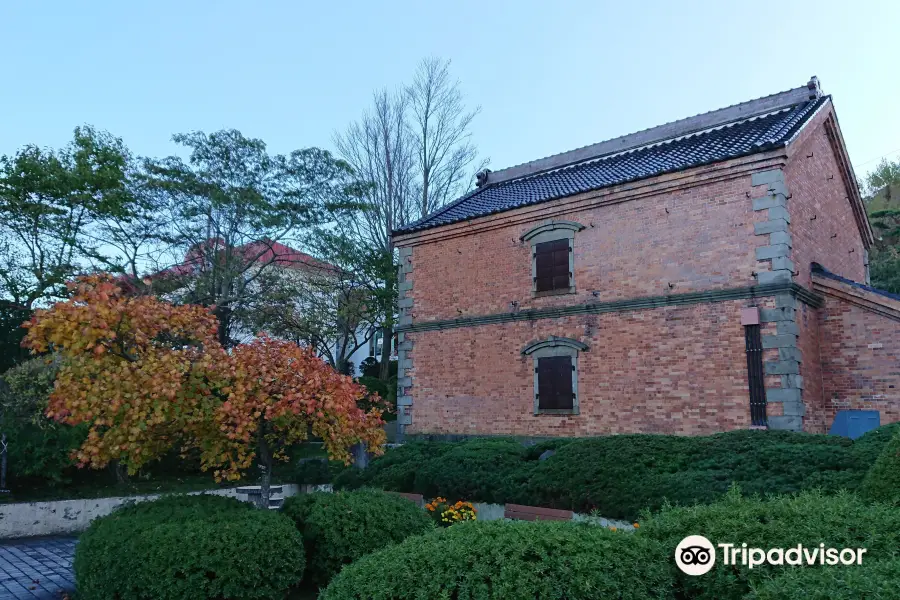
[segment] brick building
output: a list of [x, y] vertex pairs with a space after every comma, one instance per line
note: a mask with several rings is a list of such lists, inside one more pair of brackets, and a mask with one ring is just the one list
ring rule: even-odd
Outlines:
[[643, 432], [702, 434], [754, 426], [825, 433], [840, 409], [879, 410], [882, 423], [900, 420], [900, 298], [868, 287], [867, 250], [874, 241], [831, 100], [814, 79], [804, 86], [507, 169], [479, 174], [479, 186], [462, 198], [393, 234], [401, 256], [399, 420], [408, 434], [499, 434], [547, 436]]

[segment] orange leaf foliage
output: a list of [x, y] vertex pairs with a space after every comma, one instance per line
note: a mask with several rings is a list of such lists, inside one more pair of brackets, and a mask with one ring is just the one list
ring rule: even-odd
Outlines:
[[210, 310], [199, 306], [174, 306], [153, 297], [130, 297], [110, 276], [89, 276], [71, 283], [71, 299], [35, 313], [24, 343], [37, 352], [56, 350], [64, 359], [49, 404], [47, 415], [67, 424], [90, 423], [88, 438], [74, 456], [80, 466], [103, 468], [112, 460], [123, 462], [131, 473], [175, 447], [200, 449], [204, 469], [214, 468], [217, 479], [238, 479], [254, 462], [261, 435], [278, 458], [285, 447], [305, 439], [309, 431], [322, 438], [332, 459], [349, 460], [348, 447], [361, 440], [377, 452], [384, 441], [380, 409], [364, 412], [355, 403], [365, 395], [365, 388], [338, 374], [308, 349], [265, 337], [226, 353], [216, 341], [216, 320]]

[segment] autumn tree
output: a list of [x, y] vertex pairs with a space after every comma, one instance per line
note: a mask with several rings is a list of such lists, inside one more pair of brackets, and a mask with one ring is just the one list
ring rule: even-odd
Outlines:
[[82, 278], [70, 284], [71, 298], [45, 310], [38, 310], [29, 323], [25, 344], [36, 352], [55, 350], [62, 357], [47, 415], [69, 425], [89, 424], [87, 440], [72, 456], [80, 467], [102, 468], [116, 460], [132, 473], [173, 448], [200, 450], [203, 470], [213, 470], [217, 480], [237, 480], [257, 461], [262, 470], [263, 496], [267, 506], [272, 462], [284, 457], [284, 448], [312, 434], [321, 437], [332, 459], [349, 461], [348, 446], [363, 441], [377, 453], [384, 438], [380, 409], [362, 410], [355, 403], [366, 395], [364, 389], [324, 364], [308, 349], [264, 337], [227, 353], [217, 340], [218, 324], [211, 308], [189, 305], [176, 306], [147, 295], [130, 295], [119, 280], [103, 275]]

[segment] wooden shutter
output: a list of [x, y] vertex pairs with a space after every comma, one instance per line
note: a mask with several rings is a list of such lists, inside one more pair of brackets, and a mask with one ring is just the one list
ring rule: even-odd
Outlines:
[[557, 357], [545, 357], [537, 359], [538, 383], [538, 403], [539, 409], [572, 409], [574, 405], [573, 386], [573, 364], [571, 356], [559, 356]]
[[539, 292], [570, 288], [569, 254], [570, 247], [568, 238], [535, 244], [534, 248], [535, 256], [535, 291]]

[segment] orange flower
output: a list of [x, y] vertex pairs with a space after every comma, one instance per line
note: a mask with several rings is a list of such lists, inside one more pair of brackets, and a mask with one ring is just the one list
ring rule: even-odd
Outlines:
[[636, 528], [639, 528], [640, 527], [639, 523], [635, 522], [634, 524], [633, 522], [633, 526]]

